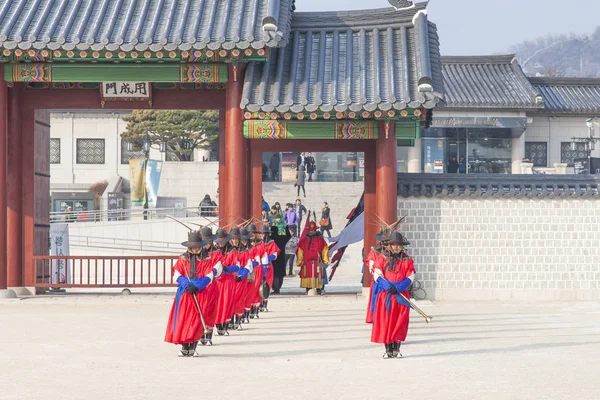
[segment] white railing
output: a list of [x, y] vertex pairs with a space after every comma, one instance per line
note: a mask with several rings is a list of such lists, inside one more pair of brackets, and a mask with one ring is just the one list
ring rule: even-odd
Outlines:
[[183, 253], [185, 249], [179, 242], [169, 242], [145, 240], [98, 237], [80, 236], [72, 235], [69, 236], [70, 246], [101, 248], [118, 250], [122, 250], [175, 254]]
[[178, 218], [201, 217], [214, 218], [218, 216], [218, 207], [212, 206], [207, 207], [203, 207], [144, 209], [105, 210], [99, 211], [83, 211], [61, 212], [50, 212], [50, 223], [67, 222], [95, 222], [118, 221], [141, 220], [163, 219], [168, 215]]

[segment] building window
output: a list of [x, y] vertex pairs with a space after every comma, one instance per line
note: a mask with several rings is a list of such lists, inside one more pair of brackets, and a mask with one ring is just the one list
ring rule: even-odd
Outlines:
[[105, 139], [77, 139], [77, 149], [76, 160], [77, 164], [105, 164]]
[[61, 160], [60, 155], [60, 139], [56, 138], [51, 138], [50, 141], [50, 164], [60, 164]]
[[132, 160], [141, 158], [145, 158], [145, 153], [143, 149], [139, 149], [139, 150], [134, 149], [130, 151], [128, 149], [128, 142], [121, 140], [121, 164], [129, 164], [129, 161]]
[[525, 142], [525, 158], [531, 161], [534, 167], [547, 167], [547, 142]]
[[572, 146], [571, 142], [561, 142], [561, 163], [566, 163], [568, 167], [573, 167], [575, 159], [587, 158], [588, 154], [585, 143], [575, 143], [575, 150], [572, 150], [571, 146]]

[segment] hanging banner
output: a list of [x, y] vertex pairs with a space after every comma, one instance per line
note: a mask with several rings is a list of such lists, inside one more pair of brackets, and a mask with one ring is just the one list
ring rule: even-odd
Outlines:
[[145, 201], [145, 189], [146, 191], [145, 182], [145, 159], [135, 159], [129, 161], [130, 169], [130, 181], [131, 203], [132, 206], [143, 206]]
[[[54, 256], [70, 256], [69, 245], [69, 223], [54, 223], [50, 225], [51, 255]], [[51, 284], [71, 284], [71, 267], [70, 260], [59, 259], [57, 260], [52, 260], [51, 269]]]
[[440, 139], [423, 138], [423, 164], [425, 173], [443, 173], [444, 169], [444, 140]]
[[145, 183], [148, 199], [148, 208], [156, 207], [159, 187], [160, 180], [162, 167], [163, 162], [159, 160], [148, 160], [146, 168], [145, 179]]

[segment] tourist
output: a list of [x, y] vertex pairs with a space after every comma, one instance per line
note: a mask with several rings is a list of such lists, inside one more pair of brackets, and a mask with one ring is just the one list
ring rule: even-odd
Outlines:
[[288, 274], [290, 277], [294, 276], [294, 261], [296, 256], [296, 252], [298, 241], [298, 237], [294, 228], [290, 226], [287, 230], [290, 232], [291, 238], [287, 242], [285, 248], [285, 262], [287, 266], [288, 270]]
[[305, 167], [304, 165], [300, 165], [296, 174], [296, 181], [295, 185], [297, 188], [297, 196], [301, 195], [300, 194], [300, 190], [301, 188], [304, 195], [304, 197], [306, 197], [305, 186], [305, 182], [306, 176]]
[[457, 173], [459, 168], [459, 164], [454, 155], [448, 162], [447, 165], [447, 172], [450, 173]]
[[206, 194], [202, 201], [199, 203], [200, 213], [201, 216], [213, 216], [214, 214], [214, 210], [216, 206], [216, 203], [212, 201], [211, 197], [207, 194]]
[[279, 180], [279, 176], [280, 160], [279, 153], [273, 153], [273, 154], [270, 160], [269, 165], [271, 172], [271, 176], [273, 181], [277, 181]]
[[284, 214], [284, 222], [287, 227], [294, 226], [295, 228], [298, 224], [298, 217], [291, 203], [287, 203], [286, 206], [287, 210]]
[[330, 209], [327, 202], [324, 202], [323, 204], [320, 222], [320, 231], [322, 236], [325, 231], [326, 231], [328, 235], [329, 238], [331, 238], [331, 234], [330, 230], [332, 229], [332, 222], [330, 216]]
[[384, 358], [391, 358], [402, 357], [400, 350], [401, 342], [405, 341], [408, 332], [410, 304], [406, 303], [410, 296], [408, 289], [412, 283], [416, 272], [413, 261], [404, 250], [404, 246], [410, 244], [400, 232], [392, 232], [388, 239], [389, 250], [384, 251], [381, 257], [376, 260], [373, 266], [373, 278], [374, 282], [370, 307], [373, 322], [371, 338], [371, 342], [385, 344]]
[[265, 201], [264, 196], [262, 196], [261, 205], [261, 209], [267, 212], [271, 211], [270, 210], [270, 207], [268, 203]]
[[313, 173], [315, 172], [316, 166], [315, 160], [311, 153], [309, 152], [307, 158], [306, 156], [305, 163], [306, 169], [308, 176], [308, 181], [311, 182]]
[[301, 165], [305, 165], [305, 157], [303, 151], [297, 158], [297, 168], [298, 170]]
[[302, 221], [305, 214], [309, 213], [308, 212], [306, 208], [302, 203], [300, 199], [296, 199], [294, 209], [298, 217], [298, 220], [296, 232], [301, 232]]
[[460, 156], [460, 157], [458, 165], [458, 173], [465, 174], [466, 174], [467, 170], [467, 168], [466, 161], [464, 156]]
[[279, 235], [285, 235], [285, 230], [286, 226], [283, 220], [283, 215], [278, 211], [276, 206], [274, 205], [273, 205], [270, 212], [269, 212], [267, 216], [271, 227], [276, 227]]

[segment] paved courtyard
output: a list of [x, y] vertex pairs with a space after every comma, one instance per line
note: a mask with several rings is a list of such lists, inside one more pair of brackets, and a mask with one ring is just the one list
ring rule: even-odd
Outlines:
[[402, 347], [403, 359], [382, 360], [383, 346], [369, 343], [370, 328], [364, 322], [365, 299], [360, 296], [343, 294], [314, 297], [289, 295], [273, 297], [270, 303], [271, 311], [228, 337], [215, 337], [214, 347], [200, 348], [202, 358], [181, 359], [176, 356], [178, 347], [162, 342], [172, 298], [170, 294], [134, 294], [130, 296], [111, 295], [68, 295], [0, 301], [0, 399], [44, 398], [49, 399], [154, 399], [205, 398], [209, 395], [249, 399], [389, 399], [406, 397], [425, 400], [442, 399], [563, 399], [596, 400], [600, 398], [600, 303], [556, 304], [436, 304], [421, 302], [422, 308], [435, 319], [428, 326], [418, 314], [413, 312], [408, 342]]

